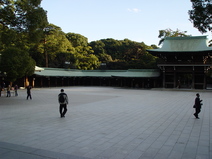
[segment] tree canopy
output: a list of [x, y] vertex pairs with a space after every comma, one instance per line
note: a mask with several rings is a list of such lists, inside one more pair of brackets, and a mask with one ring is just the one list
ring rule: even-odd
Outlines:
[[[9, 44], [15, 45], [16, 41], [36, 41], [40, 40], [41, 36], [42, 36], [43, 30], [48, 23], [47, 18], [46, 11], [44, 11], [42, 7], [40, 7], [41, 0], [4, 0], [0, 1], [0, 13], [1, 17], [0, 22], [2, 31], [8, 33], [3, 36], [8, 39], [6, 41], [7, 46]], [[4, 41], [0, 41], [4, 44], [5, 44]], [[11, 39], [11, 34], [13, 37], [13, 39]]]
[[95, 55], [99, 58], [101, 63], [106, 63], [107, 69], [134, 69], [151, 68], [155, 68], [156, 66], [156, 57], [153, 56], [146, 51], [148, 49], [153, 49], [153, 47], [149, 46], [142, 42], [141, 43], [129, 40], [130, 39], [118, 40], [117, 40], [110, 38], [106, 39], [102, 39], [97, 41], [94, 41], [90, 42], [90, 46], [93, 48], [94, 52]]
[[192, 10], [189, 10], [188, 14], [189, 14], [191, 22], [193, 23], [194, 27], [198, 29], [201, 33], [206, 33], [208, 31], [212, 31], [212, 19], [211, 21], [212, 15], [212, 1], [210, 0], [191, 0], [192, 4]]
[[7, 80], [11, 82], [26, 75], [31, 75], [34, 71], [35, 66], [35, 62], [29, 55], [29, 51], [33, 43], [37, 43], [43, 35], [43, 28], [48, 24], [46, 12], [40, 6], [41, 0], [0, 0], [0, 13], [1, 17], [0, 22], [0, 38], [1, 68], [1, 72], [5, 72], [7, 76]]
[[28, 52], [17, 48], [12, 47], [14, 48], [8, 48], [1, 52], [1, 62], [0, 69], [1, 71], [6, 73], [6, 77], [7, 81], [13, 82], [17, 80], [16, 79], [20, 78], [24, 76], [31, 75], [34, 73], [35, 65], [35, 61], [30, 57]]

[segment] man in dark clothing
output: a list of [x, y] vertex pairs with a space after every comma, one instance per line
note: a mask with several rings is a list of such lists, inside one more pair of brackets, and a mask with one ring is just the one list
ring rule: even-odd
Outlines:
[[32, 99], [31, 92], [31, 86], [27, 86], [27, 101], [30, 96], [30, 99]]
[[194, 116], [198, 119], [199, 119], [198, 114], [200, 113], [201, 109], [202, 102], [201, 104], [202, 100], [200, 100], [200, 96], [198, 92], [196, 95], [194, 109], [195, 107], [195, 111]]
[[60, 105], [59, 110], [61, 118], [65, 117], [66, 112], [67, 112], [68, 98], [67, 94], [63, 92], [65, 91], [62, 89], [61, 88], [61, 92], [58, 96], [58, 101]]

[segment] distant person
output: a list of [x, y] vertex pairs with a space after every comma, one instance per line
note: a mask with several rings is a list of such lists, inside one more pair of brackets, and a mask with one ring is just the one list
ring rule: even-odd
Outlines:
[[18, 86], [16, 84], [14, 88], [15, 92], [15, 96], [18, 96], [17, 89], [18, 91]]
[[200, 113], [202, 104], [202, 102], [201, 104], [202, 100], [200, 100], [200, 96], [198, 92], [196, 95], [194, 107], [195, 109], [195, 113], [193, 115], [198, 119], [199, 119], [198, 114]]
[[60, 105], [59, 107], [59, 111], [61, 118], [65, 117], [66, 112], [67, 112], [68, 98], [67, 94], [63, 92], [65, 91], [62, 89], [61, 88], [61, 92], [58, 96], [58, 101]]
[[8, 85], [7, 90], [7, 97], [11, 97], [11, 91], [10, 93], [11, 89], [11, 87], [12, 86]]
[[32, 87], [31, 86], [27, 86], [27, 101], [29, 97], [31, 100], [32, 98], [31, 93], [31, 89]]

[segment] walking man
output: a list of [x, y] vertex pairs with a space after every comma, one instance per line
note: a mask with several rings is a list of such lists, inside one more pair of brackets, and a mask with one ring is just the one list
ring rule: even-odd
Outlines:
[[31, 100], [32, 98], [31, 93], [31, 89], [32, 87], [31, 86], [27, 86], [27, 101], [29, 97]]
[[65, 91], [62, 89], [61, 88], [61, 92], [58, 96], [58, 101], [60, 105], [59, 108], [59, 110], [61, 118], [65, 117], [66, 112], [67, 112], [68, 98], [67, 94], [63, 92]]
[[200, 100], [200, 96], [198, 92], [196, 95], [194, 109], [195, 107], [195, 111], [194, 116], [198, 119], [199, 119], [198, 114], [200, 113], [201, 109], [202, 102], [201, 104], [202, 100]]

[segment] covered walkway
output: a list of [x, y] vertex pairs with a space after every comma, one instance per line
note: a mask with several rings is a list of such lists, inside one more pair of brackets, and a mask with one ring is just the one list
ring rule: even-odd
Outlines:
[[161, 83], [159, 79], [160, 75], [160, 71], [156, 69], [140, 69], [118, 70], [78, 70], [70, 69], [48, 68], [43, 68], [43, 70], [39, 71], [35, 71], [34, 75], [30, 80], [33, 86], [38, 87], [71, 86], [111, 86], [124, 87], [145, 88], [149, 88], [158, 87]]

